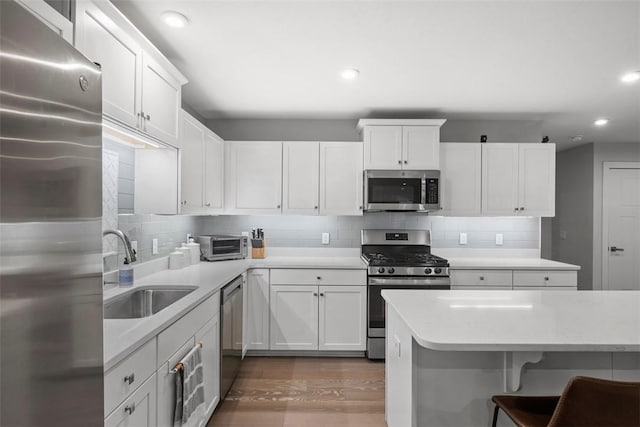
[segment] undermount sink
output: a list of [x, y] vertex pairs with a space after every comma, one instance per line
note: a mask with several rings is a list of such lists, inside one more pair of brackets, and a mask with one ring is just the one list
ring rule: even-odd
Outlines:
[[159, 312], [182, 298], [197, 289], [196, 287], [177, 286], [175, 287], [147, 287], [127, 293], [110, 300], [104, 304], [104, 319], [128, 319], [148, 317]]

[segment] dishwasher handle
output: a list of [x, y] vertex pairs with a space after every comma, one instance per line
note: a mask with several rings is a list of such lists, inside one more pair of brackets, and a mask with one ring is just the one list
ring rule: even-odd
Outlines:
[[223, 304], [231, 298], [238, 292], [242, 291], [243, 279], [241, 275], [237, 278], [222, 288], [221, 300], [221, 304]]

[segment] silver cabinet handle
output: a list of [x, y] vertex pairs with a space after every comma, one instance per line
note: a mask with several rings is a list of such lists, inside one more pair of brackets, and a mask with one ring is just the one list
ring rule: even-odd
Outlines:
[[314, 209], [317, 210], [318, 208], [318, 206], [315, 206]]
[[281, 205], [277, 205], [277, 209], [280, 209], [281, 207]]
[[136, 408], [135, 407], [135, 403], [131, 403], [133, 404], [127, 406], [124, 408], [124, 412], [128, 413], [130, 415], [134, 413]]
[[515, 210], [514, 211], [516, 212], [520, 209], [517, 207], [513, 209]]
[[624, 248], [614, 247], [616, 246], [611, 246], [610, 249], [611, 252], [623, 252], [624, 250]]
[[150, 116], [148, 113], [144, 118], [146, 119], [144, 120], [150, 121], [151, 119], [150, 120]]
[[132, 373], [129, 375], [124, 377], [124, 382], [130, 385], [131, 384], [135, 381], [135, 377], [134, 373]]

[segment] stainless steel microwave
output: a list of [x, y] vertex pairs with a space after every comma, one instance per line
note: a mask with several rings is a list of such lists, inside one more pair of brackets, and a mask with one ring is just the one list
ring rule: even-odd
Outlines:
[[248, 237], [244, 236], [220, 235], [201, 235], [197, 237], [200, 245], [201, 255], [201, 259], [207, 261], [214, 261], [225, 260], [242, 259], [248, 257]]
[[364, 178], [365, 211], [414, 211], [424, 212], [440, 210], [440, 171], [436, 170], [366, 170]]

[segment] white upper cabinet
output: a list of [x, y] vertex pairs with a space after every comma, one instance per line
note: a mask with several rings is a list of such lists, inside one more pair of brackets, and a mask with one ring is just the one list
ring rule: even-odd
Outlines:
[[472, 216], [481, 215], [482, 211], [481, 195], [482, 159], [481, 145], [477, 143], [442, 143], [440, 147], [440, 151], [442, 210], [437, 215], [466, 216]]
[[555, 144], [530, 144], [488, 143], [482, 145], [482, 214], [496, 215], [554, 216], [555, 212]]
[[364, 140], [364, 169], [373, 170], [439, 170], [439, 161], [440, 127], [446, 120], [416, 120], [394, 119], [361, 119], [358, 124], [358, 128], [363, 132]]
[[225, 208], [229, 213], [262, 215], [281, 214], [282, 194], [282, 142], [246, 142], [225, 142]]
[[362, 215], [363, 209], [363, 181], [362, 144], [357, 142], [320, 142], [320, 215]]
[[181, 187], [180, 205], [181, 213], [220, 213], [223, 207], [224, 153], [224, 141], [186, 112], [182, 111], [180, 129], [180, 151]]
[[147, 134], [171, 145], [176, 145], [178, 140], [178, 128], [181, 97], [181, 86], [187, 82], [186, 78], [147, 40], [113, 4], [107, 1], [89, 0], [78, 0], [76, 6], [75, 46], [92, 61], [99, 63], [102, 69], [103, 95], [103, 114], [128, 127]]
[[283, 214], [304, 215], [318, 215], [319, 209], [319, 179], [320, 151], [318, 142], [283, 142], [283, 189], [282, 210]]
[[70, 44], [73, 44], [73, 23], [67, 19], [51, 6], [43, 0], [17, 0], [17, 2], [49, 27], [53, 31], [65, 40]]

